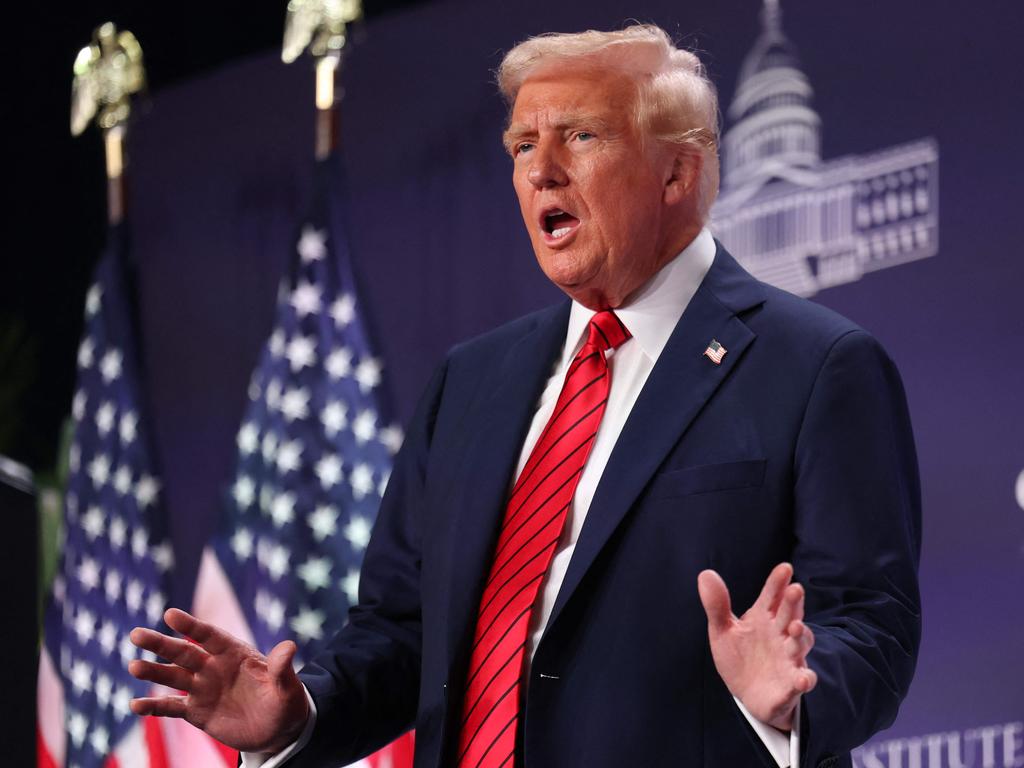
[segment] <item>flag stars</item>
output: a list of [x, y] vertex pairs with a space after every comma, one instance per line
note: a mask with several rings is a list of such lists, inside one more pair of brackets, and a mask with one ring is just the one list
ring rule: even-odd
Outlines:
[[268, 342], [268, 347], [273, 357], [278, 358], [282, 357], [284, 353], [286, 341], [284, 331], [277, 327], [272, 333]]
[[303, 450], [302, 443], [297, 439], [283, 442], [277, 451], [276, 462], [277, 469], [279, 474], [284, 475], [290, 472], [294, 471], [300, 467], [300, 461]]
[[308, 389], [304, 388], [289, 388], [285, 393], [282, 400], [280, 409], [285, 418], [289, 423], [299, 419], [304, 419], [308, 417], [309, 413], [309, 407], [310, 393]]
[[116, 408], [112, 402], [106, 400], [97, 410], [95, 417], [95, 422], [99, 433], [101, 437], [105, 437], [113, 427], [116, 419]]
[[360, 500], [374, 489], [374, 484], [371, 467], [365, 463], [361, 463], [356, 465], [350, 475], [349, 481], [352, 489], [353, 495], [356, 500]]
[[119, 721], [125, 719], [130, 713], [130, 708], [129, 704], [132, 697], [131, 691], [126, 687], [119, 687], [111, 699], [111, 704], [115, 714]]
[[164, 597], [160, 592], [154, 591], [147, 597], [145, 608], [146, 616], [150, 624], [156, 624], [160, 619], [164, 610]]
[[154, 477], [144, 474], [140, 478], [136, 484], [135, 493], [136, 500], [140, 508], [147, 508], [155, 502], [159, 492], [159, 484]]
[[344, 293], [332, 303], [329, 313], [338, 328], [343, 328], [350, 324], [354, 318], [355, 314], [355, 297], [350, 293]]
[[69, 677], [75, 691], [80, 695], [91, 689], [92, 685], [92, 677], [93, 671], [91, 666], [84, 660], [78, 659], [72, 664]]
[[311, 337], [297, 335], [288, 342], [284, 356], [288, 359], [292, 371], [297, 372], [306, 367], [310, 367], [316, 362], [315, 345], [315, 340]]
[[150, 554], [152, 559], [159, 570], [163, 573], [167, 573], [174, 566], [174, 557], [172, 548], [169, 542], [165, 541], [152, 547]]
[[98, 635], [97, 639], [104, 652], [109, 655], [113, 654], [117, 644], [117, 629], [113, 622], [109, 621], [104, 621]]
[[289, 523], [294, 519], [294, 508], [296, 501], [295, 494], [288, 492], [276, 494], [271, 506], [270, 513], [271, 519], [276, 527], [280, 528]]
[[146, 531], [140, 528], [138, 528], [133, 531], [131, 539], [131, 545], [132, 553], [136, 559], [143, 559], [148, 553], [148, 539]]
[[255, 607], [256, 613], [263, 621], [271, 631], [276, 632], [283, 626], [285, 619], [285, 606], [283, 602], [275, 597], [270, 593], [261, 590], [257, 592], [255, 600]]
[[123, 356], [119, 349], [109, 349], [103, 356], [100, 363], [99, 369], [104, 382], [108, 385], [116, 379], [120, 377], [122, 370]]
[[366, 393], [378, 386], [381, 380], [381, 374], [382, 368], [380, 362], [376, 359], [371, 357], [360, 361], [355, 371], [355, 378], [359, 385], [362, 392]]
[[325, 367], [330, 377], [335, 380], [339, 380], [351, 374], [352, 368], [352, 352], [346, 347], [341, 347], [332, 351], [325, 360]]
[[138, 650], [126, 634], [121, 640], [118, 647], [118, 652], [121, 658], [122, 666], [127, 666], [130, 661], [137, 658], [138, 654]]
[[362, 444], [374, 438], [376, 434], [376, 425], [377, 415], [371, 410], [367, 409], [360, 412], [353, 423], [352, 430], [358, 443]]
[[345, 577], [340, 580], [339, 585], [346, 595], [350, 605], [355, 605], [358, 601], [359, 575], [359, 570], [355, 568], [350, 568]]
[[245, 475], [240, 475], [236, 480], [232, 488], [232, 496], [239, 508], [246, 509], [252, 505], [255, 499], [256, 489], [254, 481], [249, 477]]
[[320, 420], [328, 436], [333, 438], [344, 428], [347, 426], [347, 411], [345, 407], [341, 402], [335, 401], [330, 401], [322, 410], [320, 416]]
[[242, 527], [237, 529], [231, 537], [230, 544], [232, 550], [239, 561], [244, 561], [250, 558], [253, 552], [254, 541], [252, 533], [246, 528]]
[[318, 542], [322, 542], [326, 539], [334, 535], [337, 531], [337, 521], [339, 516], [339, 512], [335, 507], [328, 505], [317, 506], [315, 511], [308, 516], [307, 523], [311, 529], [314, 537]]
[[289, 624], [292, 629], [302, 642], [308, 642], [312, 640], [319, 640], [323, 637], [322, 627], [325, 617], [321, 611], [303, 607], [297, 615], [293, 617]]
[[87, 538], [91, 543], [104, 533], [105, 524], [103, 511], [97, 506], [90, 506], [85, 514], [81, 519], [81, 526]]
[[340, 482], [342, 477], [342, 461], [337, 455], [329, 454], [322, 457], [315, 466], [315, 471], [324, 490], [329, 490]]
[[94, 638], [96, 619], [92, 613], [84, 608], [80, 608], [75, 617], [72, 628], [78, 639], [80, 645], [84, 645]]
[[102, 726], [96, 726], [89, 737], [89, 742], [93, 749], [97, 754], [105, 757], [109, 751], [110, 747], [109, 740], [109, 734], [106, 728]]
[[88, 557], [83, 558], [77, 569], [77, 579], [85, 592], [87, 593], [98, 587], [100, 582], [100, 567], [98, 563], [95, 559]]
[[271, 379], [266, 388], [266, 400], [268, 409], [275, 411], [279, 409], [281, 397], [282, 386], [279, 380], [275, 379]]
[[95, 456], [88, 466], [87, 472], [97, 490], [103, 486], [109, 478], [110, 468], [110, 461], [105, 454], [101, 453]]
[[109, 536], [112, 547], [116, 550], [120, 549], [125, 544], [127, 533], [127, 527], [123, 519], [119, 517], [115, 517], [110, 521]]
[[308, 224], [303, 230], [297, 245], [297, 250], [304, 263], [308, 263], [320, 260], [324, 258], [326, 254], [326, 232], [317, 230]]
[[138, 416], [132, 411], [127, 411], [122, 415], [119, 425], [119, 432], [121, 443], [126, 446], [131, 444], [137, 438]]
[[257, 450], [259, 442], [259, 431], [256, 425], [249, 421], [240, 428], [237, 438], [237, 445], [240, 452], [245, 456], [249, 456]]
[[67, 722], [67, 729], [72, 742], [76, 747], [80, 747], [84, 744], [88, 729], [88, 722], [85, 716], [80, 713], [75, 712], [71, 712], [68, 717]]
[[402, 429], [396, 425], [391, 425], [380, 430], [378, 434], [378, 439], [385, 447], [391, 455], [395, 455], [398, 451], [403, 443], [404, 437]]
[[282, 546], [275, 546], [271, 545], [264, 564], [267, 571], [275, 581], [280, 579], [288, 570], [289, 562], [289, 552]]
[[144, 589], [142, 583], [132, 578], [129, 582], [125, 590], [125, 603], [131, 613], [138, 613], [141, 607], [143, 598], [143, 593]]
[[86, 296], [86, 302], [85, 306], [87, 316], [93, 316], [101, 309], [102, 289], [98, 284], [93, 284], [89, 289]]
[[369, 521], [365, 517], [358, 515], [354, 515], [345, 527], [343, 533], [346, 538], [354, 549], [362, 551], [366, 547], [369, 541], [371, 533], [371, 526]]
[[326, 589], [330, 584], [330, 577], [331, 565], [328, 557], [310, 557], [296, 569], [299, 576], [304, 582], [308, 591], [313, 592], [319, 589]]
[[131, 470], [127, 465], [121, 465], [114, 474], [113, 486], [122, 497], [131, 492], [133, 481]]
[[77, 360], [79, 367], [86, 369], [90, 368], [94, 362], [95, 346], [91, 338], [87, 337], [82, 340], [79, 346], [78, 351]]
[[262, 453], [264, 461], [268, 463], [272, 461], [276, 452], [278, 443], [278, 439], [276, 434], [272, 432], [268, 432], [264, 437], [262, 443]]
[[121, 592], [122, 577], [118, 571], [111, 569], [108, 570], [104, 580], [104, 589], [108, 602], [114, 603], [119, 599]]
[[84, 391], [78, 390], [73, 397], [72, 406], [72, 416], [77, 421], [81, 421], [84, 417], [87, 404], [87, 397]]
[[104, 708], [108, 706], [113, 688], [113, 684], [111, 678], [107, 675], [102, 673], [97, 677], [94, 689], [97, 701], [100, 706]]
[[301, 281], [291, 295], [290, 303], [300, 318], [320, 312], [322, 305], [322, 298], [321, 300], [322, 288], [307, 281]]

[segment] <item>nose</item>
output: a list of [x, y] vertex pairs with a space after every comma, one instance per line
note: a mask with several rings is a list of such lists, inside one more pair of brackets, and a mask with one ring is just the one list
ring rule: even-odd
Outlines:
[[558, 156], [556, 150], [548, 144], [540, 142], [530, 154], [529, 168], [527, 174], [527, 179], [535, 188], [540, 189], [562, 186], [568, 183], [568, 176], [564, 165]]

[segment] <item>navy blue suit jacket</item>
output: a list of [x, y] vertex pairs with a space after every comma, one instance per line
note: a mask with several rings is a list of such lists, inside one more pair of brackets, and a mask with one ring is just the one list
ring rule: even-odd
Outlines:
[[[920, 504], [915, 453], [902, 384], [893, 364], [873, 337], [833, 312], [757, 282], [719, 246], [714, 264], [679, 322], [634, 407], [602, 476], [546, 630], [533, 659], [521, 731], [520, 761], [528, 768], [651, 768], [769, 766], [770, 759], [713, 668], [696, 582], [699, 571], [711, 567], [723, 574], [738, 614], [753, 602], [774, 564], [789, 560], [806, 591], [807, 620], [817, 640], [808, 661], [819, 677], [817, 688], [803, 699], [802, 766], [850, 765], [849, 750], [892, 721], [912, 677], [920, 632], [917, 568], [920, 538]], [[451, 766], [475, 614], [517, 458], [538, 399], [564, 341], [569, 310], [567, 303], [530, 315], [453, 349], [427, 388], [396, 463], [363, 566], [359, 604], [329, 648], [300, 674], [320, 712], [312, 741], [294, 760], [295, 766], [335, 766], [374, 750], [409, 727], [417, 728], [416, 768]], [[713, 338], [728, 350], [720, 366], [701, 354]]]

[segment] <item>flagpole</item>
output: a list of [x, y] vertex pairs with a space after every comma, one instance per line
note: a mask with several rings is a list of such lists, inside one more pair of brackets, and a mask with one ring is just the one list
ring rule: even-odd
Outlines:
[[336, 84], [343, 50], [347, 42], [348, 26], [362, 17], [361, 0], [347, 0], [331, 3], [320, 0], [290, 0], [287, 7], [282, 56], [284, 63], [293, 63], [307, 48], [316, 61], [316, 109], [315, 157], [319, 161], [325, 159], [336, 149], [339, 121], [336, 106], [338, 96]]
[[103, 132], [106, 164], [108, 213], [108, 223], [112, 226], [119, 224], [125, 216], [125, 157], [124, 142], [131, 109], [131, 96], [145, 88], [145, 75], [141, 47], [133, 34], [128, 30], [118, 31], [114, 23], [108, 22], [96, 28], [91, 44], [81, 49], [74, 63], [74, 76], [72, 85], [71, 128], [72, 135], [77, 136], [84, 132], [89, 123], [95, 121]]

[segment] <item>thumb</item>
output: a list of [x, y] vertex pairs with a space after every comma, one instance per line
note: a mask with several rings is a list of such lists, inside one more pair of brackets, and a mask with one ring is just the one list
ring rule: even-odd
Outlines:
[[285, 640], [276, 645], [267, 656], [268, 671], [278, 686], [284, 686], [291, 682], [290, 678], [294, 678], [295, 674], [292, 664], [293, 659], [297, 651], [297, 645], [292, 640]]
[[731, 610], [731, 603], [729, 594], [726, 584], [718, 573], [709, 569], [701, 572], [698, 576], [698, 593], [708, 619], [709, 631], [715, 633], [725, 631], [729, 626], [733, 617]]

